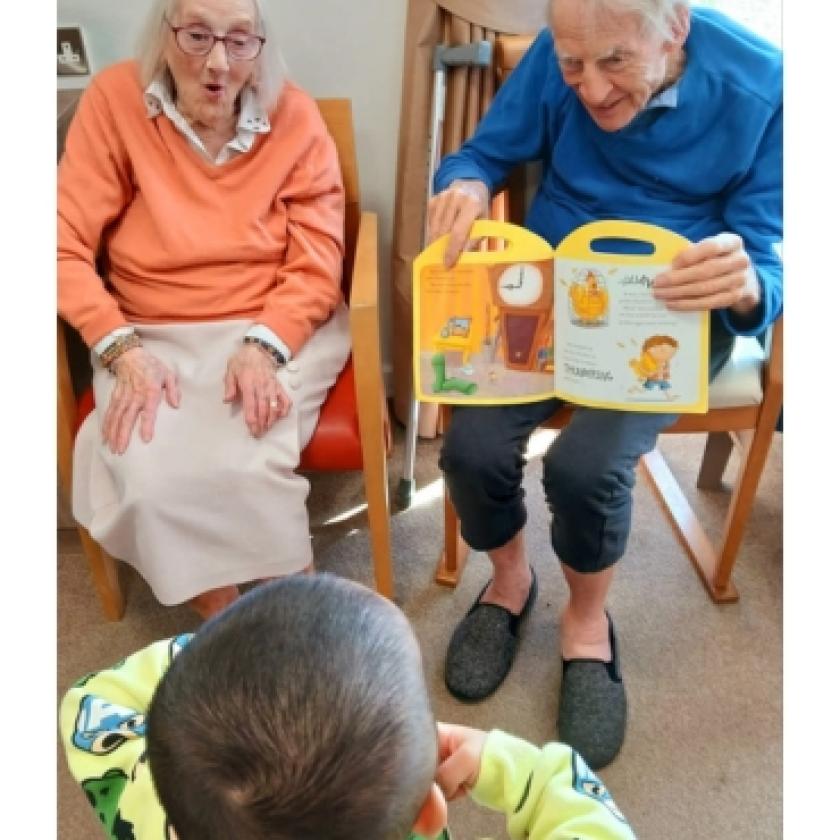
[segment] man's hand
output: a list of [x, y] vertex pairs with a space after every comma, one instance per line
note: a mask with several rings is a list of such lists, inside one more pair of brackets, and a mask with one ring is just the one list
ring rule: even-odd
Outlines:
[[429, 244], [444, 235], [451, 234], [444, 258], [444, 265], [450, 269], [456, 262], [460, 254], [468, 245], [469, 233], [473, 223], [480, 218], [486, 218], [489, 214], [489, 190], [483, 182], [476, 180], [456, 180], [447, 188], [429, 201], [427, 213], [427, 240]]
[[722, 233], [691, 245], [679, 253], [672, 263], [671, 268], [654, 279], [653, 292], [655, 298], [662, 301], [669, 309], [677, 311], [698, 311], [727, 308], [742, 316], [749, 315], [760, 302], [761, 294], [759, 283], [750, 259], [744, 248], [741, 237], [732, 233]]
[[116, 378], [116, 383], [106, 410], [102, 427], [102, 438], [114, 454], [123, 454], [127, 448], [136, 420], [140, 418], [140, 437], [145, 442], [152, 440], [157, 412], [163, 391], [169, 405], [175, 409], [179, 406], [181, 395], [176, 375], [156, 357], [141, 347], [135, 347], [125, 352], [114, 361], [111, 368]]
[[487, 736], [487, 732], [458, 725], [438, 722], [439, 756], [435, 780], [449, 802], [466, 794], [476, 783], [479, 774], [481, 755]]
[[242, 400], [245, 423], [254, 437], [259, 437], [269, 430], [277, 420], [287, 414], [291, 404], [290, 400], [277, 379], [276, 366], [267, 353], [254, 344], [243, 344], [229, 360], [224, 381], [224, 402], [233, 402], [239, 393]]

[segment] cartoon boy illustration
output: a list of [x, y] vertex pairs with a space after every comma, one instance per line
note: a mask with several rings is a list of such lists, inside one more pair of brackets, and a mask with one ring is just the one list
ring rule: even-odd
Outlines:
[[642, 346], [642, 352], [639, 358], [630, 360], [630, 366], [639, 378], [641, 383], [646, 390], [651, 390], [658, 388], [664, 392], [671, 388], [670, 377], [670, 362], [676, 353], [679, 345], [677, 340], [667, 335], [654, 335], [645, 340]]

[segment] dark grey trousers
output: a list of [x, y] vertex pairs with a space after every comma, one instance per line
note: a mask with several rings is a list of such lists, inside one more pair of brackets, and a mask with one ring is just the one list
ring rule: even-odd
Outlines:
[[[614, 564], [624, 553], [630, 525], [635, 469], [639, 456], [653, 448], [659, 431], [673, 422], [676, 415], [611, 411], [577, 407], [570, 422], [545, 453], [543, 485], [552, 516], [551, 533], [552, 547], [562, 561], [578, 572], [598, 572]], [[562, 406], [561, 400], [551, 400], [526, 405], [466, 407], [454, 407], [450, 426], [442, 446], [440, 462], [454, 506], [460, 518], [463, 538], [473, 549], [487, 551], [505, 545], [524, 526], [527, 516], [522, 485], [525, 449], [529, 435]]]
[[[600, 572], [617, 562], [624, 553], [630, 528], [635, 468], [640, 457], [654, 447], [659, 432], [677, 419], [675, 414], [638, 413], [577, 407], [568, 426], [557, 437], [544, 456], [543, 486], [551, 514], [551, 544], [561, 561], [580, 573]], [[503, 546], [521, 530], [527, 519], [522, 482], [525, 448], [530, 434], [564, 404], [553, 399], [525, 405], [453, 407], [452, 421], [443, 442], [439, 463], [461, 524], [463, 538], [474, 550], [488, 551]], [[733, 337], [712, 330], [711, 376], [715, 376], [731, 353]]]

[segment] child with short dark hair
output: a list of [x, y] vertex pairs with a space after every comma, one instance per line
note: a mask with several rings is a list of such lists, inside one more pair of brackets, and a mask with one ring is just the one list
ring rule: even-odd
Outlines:
[[634, 836], [601, 783], [570, 747], [552, 743], [542, 750], [506, 734], [443, 724], [436, 730], [423, 675], [420, 652], [408, 621], [394, 605], [368, 589], [331, 575], [289, 577], [257, 588], [190, 635], [155, 643], [111, 668], [83, 678], [67, 693], [60, 708], [61, 729], [70, 769], [81, 784], [112, 840], [373, 840], [446, 837], [447, 801], [470, 790], [475, 800], [507, 814], [512, 837], [556, 838], [567, 823], [577, 839], [608, 840]]

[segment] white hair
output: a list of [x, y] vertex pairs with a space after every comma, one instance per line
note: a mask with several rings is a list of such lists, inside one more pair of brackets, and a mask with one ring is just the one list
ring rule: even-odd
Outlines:
[[[678, 24], [679, 16], [682, 10], [690, 11], [690, 0], [586, 0], [594, 10], [616, 14], [634, 14], [640, 19], [645, 30], [655, 32], [669, 40]], [[550, 0], [549, 7], [549, 15], [555, 4], [556, 0]]]
[[[287, 76], [287, 68], [278, 44], [271, 31], [270, 23], [265, 13], [265, 0], [252, 0], [257, 15], [257, 33], [266, 38], [266, 43], [255, 61], [253, 74], [249, 84], [253, 89], [261, 106], [270, 113], [277, 103]], [[144, 88], [162, 72], [169, 76], [169, 81], [174, 84], [165, 59], [166, 42], [171, 31], [165, 20], [172, 20], [177, 11], [180, 0], [154, 0], [137, 43], [137, 57], [139, 64], [141, 82]]]

